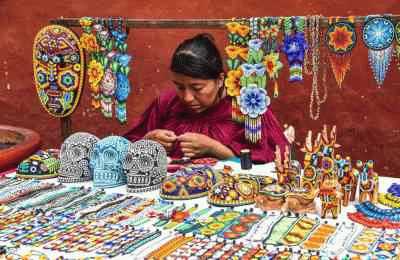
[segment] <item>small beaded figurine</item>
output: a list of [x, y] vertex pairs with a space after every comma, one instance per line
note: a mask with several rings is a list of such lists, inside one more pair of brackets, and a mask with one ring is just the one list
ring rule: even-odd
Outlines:
[[375, 172], [373, 168], [375, 163], [371, 160], [366, 161], [368, 162], [363, 163], [362, 161], [358, 160], [356, 165], [360, 170], [360, 177], [359, 198], [359, 202], [370, 201], [375, 204], [378, 202], [378, 173]]
[[338, 193], [337, 181], [334, 179], [330, 179], [326, 178], [321, 184], [320, 191], [319, 189], [319, 194], [321, 201], [321, 216], [322, 218], [326, 218], [327, 213], [330, 212], [331, 213], [333, 218], [337, 218], [341, 211], [341, 195], [339, 191]]

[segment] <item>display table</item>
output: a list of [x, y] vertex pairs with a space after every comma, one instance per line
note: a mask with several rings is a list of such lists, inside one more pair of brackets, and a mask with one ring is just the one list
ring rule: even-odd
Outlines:
[[[112, 259], [143, 259], [149, 253], [161, 245], [160, 240], [162, 244], [166, 242], [163, 238], [174, 232], [173, 229], [166, 231], [161, 226], [162, 235], [156, 239], [135, 250], [132, 254], [128, 255], [118, 256]], [[224, 162], [218, 162], [215, 168], [218, 169], [222, 169], [224, 165], [229, 165], [234, 169], [234, 173], [248, 173], [276, 177], [273, 172], [274, 166], [272, 163], [263, 165], [253, 165], [253, 169], [245, 171], [240, 169], [240, 164], [230, 161], [226, 161]], [[22, 245], [19, 251], [21, 253], [27, 252], [32, 249], [37, 250], [46, 254], [52, 259], [54, 259], [59, 256], [62, 256], [69, 259], [82, 259], [82, 257], [88, 257], [95, 256], [95, 254], [87, 253], [75, 253], [67, 254], [55, 251], [51, 251], [40, 248], [33, 248]], [[179, 205], [185, 204], [187, 209], [197, 204], [199, 209], [208, 207], [207, 197], [182, 201], [174, 201], [174, 204]], [[347, 213], [356, 211], [352, 203], [347, 207], [343, 207], [339, 218], [335, 220], [331, 219], [326, 219], [330, 224], [346, 222], [351, 222], [347, 217]], [[390, 185], [394, 182], [400, 182], [400, 180], [394, 178], [380, 177], [379, 181], [379, 190], [385, 192]], [[159, 191], [152, 191], [152, 192], [133, 194], [141, 197], [159, 199]], [[106, 189], [107, 193], [126, 193], [126, 186], [121, 186], [121, 187]], [[254, 205], [238, 207], [234, 210], [239, 210], [254, 208], [254, 212], [258, 212], [262, 213], [260, 209], [254, 207]], [[83, 185], [87, 187], [92, 186], [91, 182], [84, 183], [66, 184], [68, 186], [81, 186]], [[245, 237], [239, 239], [239, 242], [252, 243], [251, 238], [245, 236]], [[154, 229], [151, 222], [146, 226], [152, 229]], [[361, 230], [362, 226], [356, 223], [357, 229]], [[57, 179], [50, 179], [49, 182], [57, 182]], [[294, 247], [293, 250], [300, 250], [300, 247]], [[319, 203], [317, 203], [318, 211], [319, 213]]]

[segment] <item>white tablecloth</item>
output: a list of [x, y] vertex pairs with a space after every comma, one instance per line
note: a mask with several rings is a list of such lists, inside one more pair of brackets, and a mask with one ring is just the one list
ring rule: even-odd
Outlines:
[[[234, 169], [234, 173], [248, 173], [276, 177], [273, 172], [274, 168], [274, 164], [272, 163], [260, 165], [253, 165], [252, 170], [241, 170], [239, 163], [228, 161], [218, 162], [215, 168], [218, 169], [222, 169], [224, 165], [229, 165]], [[142, 259], [150, 252], [158, 246], [157, 242], [170, 233], [163, 230], [162, 236], [138, 249], [131, 255], [119, 256], [112, 259]], [[80, 259], [85, 256], [95, 256], [95, 254], [87, 253], [76, 253], [66, 254], [61, 252], [45, 250], [40, 248], [32, 248], [45, 253], [53, 259], [59, 256], [63, 256], [69, 259]], [[173, 202], [177, 205], [185, 204], [187, 209], [198, 203], [200, 209], [203, 208], [208, 207], [207, 197], [197, 199]], [[400, 178], [379, 177], [379, 188], [380, 192], [386, 192], [387, 188], [394, 182], [400, 183]], [[339, 218], [335, 220], [327, 219], [329, 223], [341, 222], [346, 221], [350, 221], [346, 216], [348, 212], [354, 212], [355, 209], [352, 203], [347, 207], [343, 207]], [[159, 191], [153, 191], [152, 192], [140, 193], [136, 195], [147, 198], [159, 198]], [[119, 186], [121, 187], [111, 188], [106, 190], [107, 193], [126, 193], [126, 186]], [[67, 184], [73, 186], [84, 186], [89, 187], [93, 185], [89, 182], [84, 183]], [[22, 253], [27, 252], [31, 249], [30, 247], [22, 246], [20, 252]], [[254, 206], [244, 206], [240, 207], [235, 207], [235, 210], [240, 210], [253, 207]], [[320, 211], [320, 206], [317, 202], [317, 210]], [[259, 211], [259, 209], [255, 208], [255, 212]], [[56, 182], [56, 180], [47, 180], [52, 181]], [[145, 250], [147, 246], [148, 250]]]

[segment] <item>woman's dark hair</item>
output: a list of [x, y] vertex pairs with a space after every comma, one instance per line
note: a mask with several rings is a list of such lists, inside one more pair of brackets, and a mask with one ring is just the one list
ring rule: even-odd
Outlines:
[[178, 46], [173, 55], [170, 68], [172, 72], [182, 74], [193, 78], [206, 79], [217, 79], [223, 71], [223, 66], [221, 56], [214, 42], [213, 37], [209, 34], [203, 33], [205, 34], [199, 34], [192, 38], [185, 40]]

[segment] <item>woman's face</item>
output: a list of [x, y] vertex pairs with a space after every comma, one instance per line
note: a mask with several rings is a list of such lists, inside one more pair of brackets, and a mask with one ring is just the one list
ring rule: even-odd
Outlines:
[[178, 96], [183, 103], [192, 111], [196, 113], [199, 113], [203, 111], [217, 103], [219, 99], [218, 95], [219, 89], [223, 87], [223, 73], [221, 73], [221, 77], [217, 79], [206, 80], [193, 78], [182, 74], [172, 72], [172, 80], [176, 86], [176, 91]]

